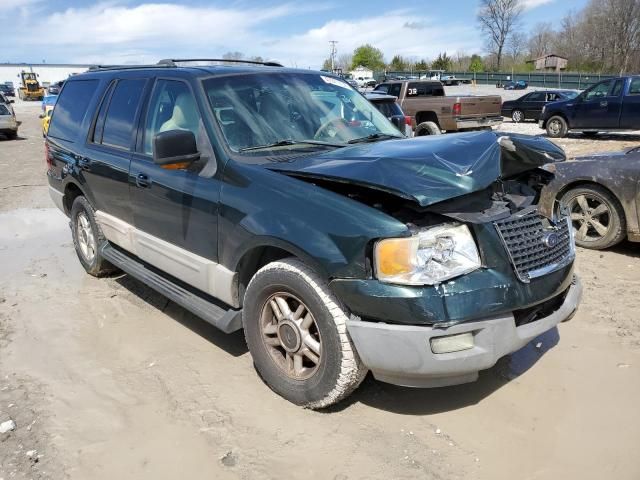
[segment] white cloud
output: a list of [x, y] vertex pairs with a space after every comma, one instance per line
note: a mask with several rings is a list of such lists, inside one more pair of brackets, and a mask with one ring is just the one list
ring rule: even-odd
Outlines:
[[[207, 6], [194, 7], [167, 3], [149, 3], [133, 6], [116, 2], [107, 2], [84, 8], [72, 8], [52, 14], [27, 17], [13, 26], [15, 36], [21, 31], [50, 32], [45, 35], [22, 36], [16, 53], [22, 56], [21, 61], [37, 58], [55, 58], [59, 61], [91, 63], [136, 63], [153, 62], [161, 58], [216, 56], [228, 51], [240, 51], [246, 54], [279, 60], [288, 65], [318, 68], [328, 53], [328, 40], [338, 40], [339, 53], [350, 52], [359, 45], [369, 43], [383, 50], [387, 57], [397, 54], [419, 58], [432, 58], [442, 51], [452, 54], [459, 50], [475, 53], [480, 49], [477, 30], [461, 24], [442, 24], [434, 19], [405, 10], [375, 14], [356, 20], [333, 20], [294, 36], [280, 35], [276, 32], [265, 33], [273, 20], [295, 22], [298, 15], [328, 8], [322, 4], [302, 8], [299, 3], [283, 3], [276, 6], [243, 8], [237, 4], [226, 8]], [[34, 0], [9, 0], [17, 4]]]
[[522, 0], [522, 3], [525, 11], [533, 9], [543, 5], [551, 3], [555, 1], [556, 0]]

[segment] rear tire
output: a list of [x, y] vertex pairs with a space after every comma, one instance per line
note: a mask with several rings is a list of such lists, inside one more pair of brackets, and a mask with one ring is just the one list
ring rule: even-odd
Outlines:
[[92, 206], [84, 196], [78, 196], [74, 201], [71, 210], [70, 221], [74, 246], [79, 259], [86, 272], [93, 276], [100, 277], [117, 271], [117, 268], [104, 259], [101, 254], [101, 248], [107, 241], [95, 219], [95, 212]]
[[363, 365], [348, 334], [346, 324], [349, 314], [329, 289], [327, 284], [310, 268], [298, 259], [288, 258], [270, 263], [258, 271], [248, 285], [244, 299], [243, 320], [246, 341], [254, 361], [255, 367], [261, 377], [273, 391], [295, 404], [314, 409], [320, 409], [338, 402], [355, 390], [364, 378], [367, 370]]
[[12, 140], [16, 140], [18, 137], [18, 133], [17, 131], [15, 132], [11, 132], [7, 134], [8, 139]]
[[546, 126], [546, 131], [548, 136], [552, 138], [560, 138], [565, 137], [568, 131], [568, 126], [566, 121], [563, 117], [559, 116], [553, 116], [547, 121]]
[[415, 132], [415, 136], [438, 135], [442, 133], [440, 129], [437, 124], [431, 121], [425, 121], [416, 126]]
[[576, 244], [581, 247], [599, 250], [611, 247], [622, 241], [626, 236], [626, 221], [622, 207], [616, 198], [607, 190], [597, 185], [589, 185], [571, 189], [564, 194], [560, 201], [569, 209], [574, 230]]

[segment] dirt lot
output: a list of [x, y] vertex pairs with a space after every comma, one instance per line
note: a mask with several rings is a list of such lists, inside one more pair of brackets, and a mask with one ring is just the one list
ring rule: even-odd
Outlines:
[[[85, 274], [75, 256], [66, 217], [53, 208], [47, 193], [38, 105], [16, 105], [22, 124], [19, 141], [0, 140], [0, 421], [13, 420], [17, 428], [0, 436], [0, 479], [259, 479], [282, 478], [331, 479], [511, 479], [640, 479], [637, 448], [640, 443], [640, 295], [640, 246], [626, 243], [609, 252], [578, 251], [577, 269], [585, 285], [584, 301], [576, 317], [532, 342], [469, 385], [431, 390], [404, 389], [367, 380], [351, 399], [331, 411], [315, 412], [296, 408], [273, 394], [257, 377], [241, 334], [224, 335], [129, 277], [121, 276], [97, 280]], [[640, 135], [620, 135], [589, 141], [576, 136], [559, 142], [570, 154], [611, 150], [640, 144]], [[506, 125], [502, 129], [539, 134], [536, 124]]]

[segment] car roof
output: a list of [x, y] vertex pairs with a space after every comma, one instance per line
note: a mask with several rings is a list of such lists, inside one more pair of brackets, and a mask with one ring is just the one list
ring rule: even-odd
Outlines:
[[364, 94], [365, 98], [370, 101], [391, 101], [395, 102], [397, 99], [397, 97], [391, 95], [379, 93], [370, 92]]
[[[204, 77], [262, 72], [269, 73], [292, 73], [319, 74], [339, 78], [331, 73], [303, 69], [287, 68], [273, 62], [258, 62], [213, 59], [209, 60], [163, 60], [157, 64], [151, 65], [96, 66], [81, 74], [75, 75], [66, 81], [72, 81], [79, 78], [85, 79], [108, 76], [108, 77], [120, 75], [125, 72], [129, 74], [138, 74], [142, 72], [154, 74], [170, 74], [171, 76]], [[202, 64], [207, 61], [212, 62], [231, 62], [227, 64]]]

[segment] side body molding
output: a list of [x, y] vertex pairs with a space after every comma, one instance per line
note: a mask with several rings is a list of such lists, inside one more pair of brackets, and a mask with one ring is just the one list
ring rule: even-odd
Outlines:
[[101, 211], [96, 211], [96, 218], [107, 240], [140, 258], [140, 259], [233, 307], [239, 307], [237, 283], [237, 273], [229, 270], [224, 266], [186, 250], [140, 230], [116, 217]]

